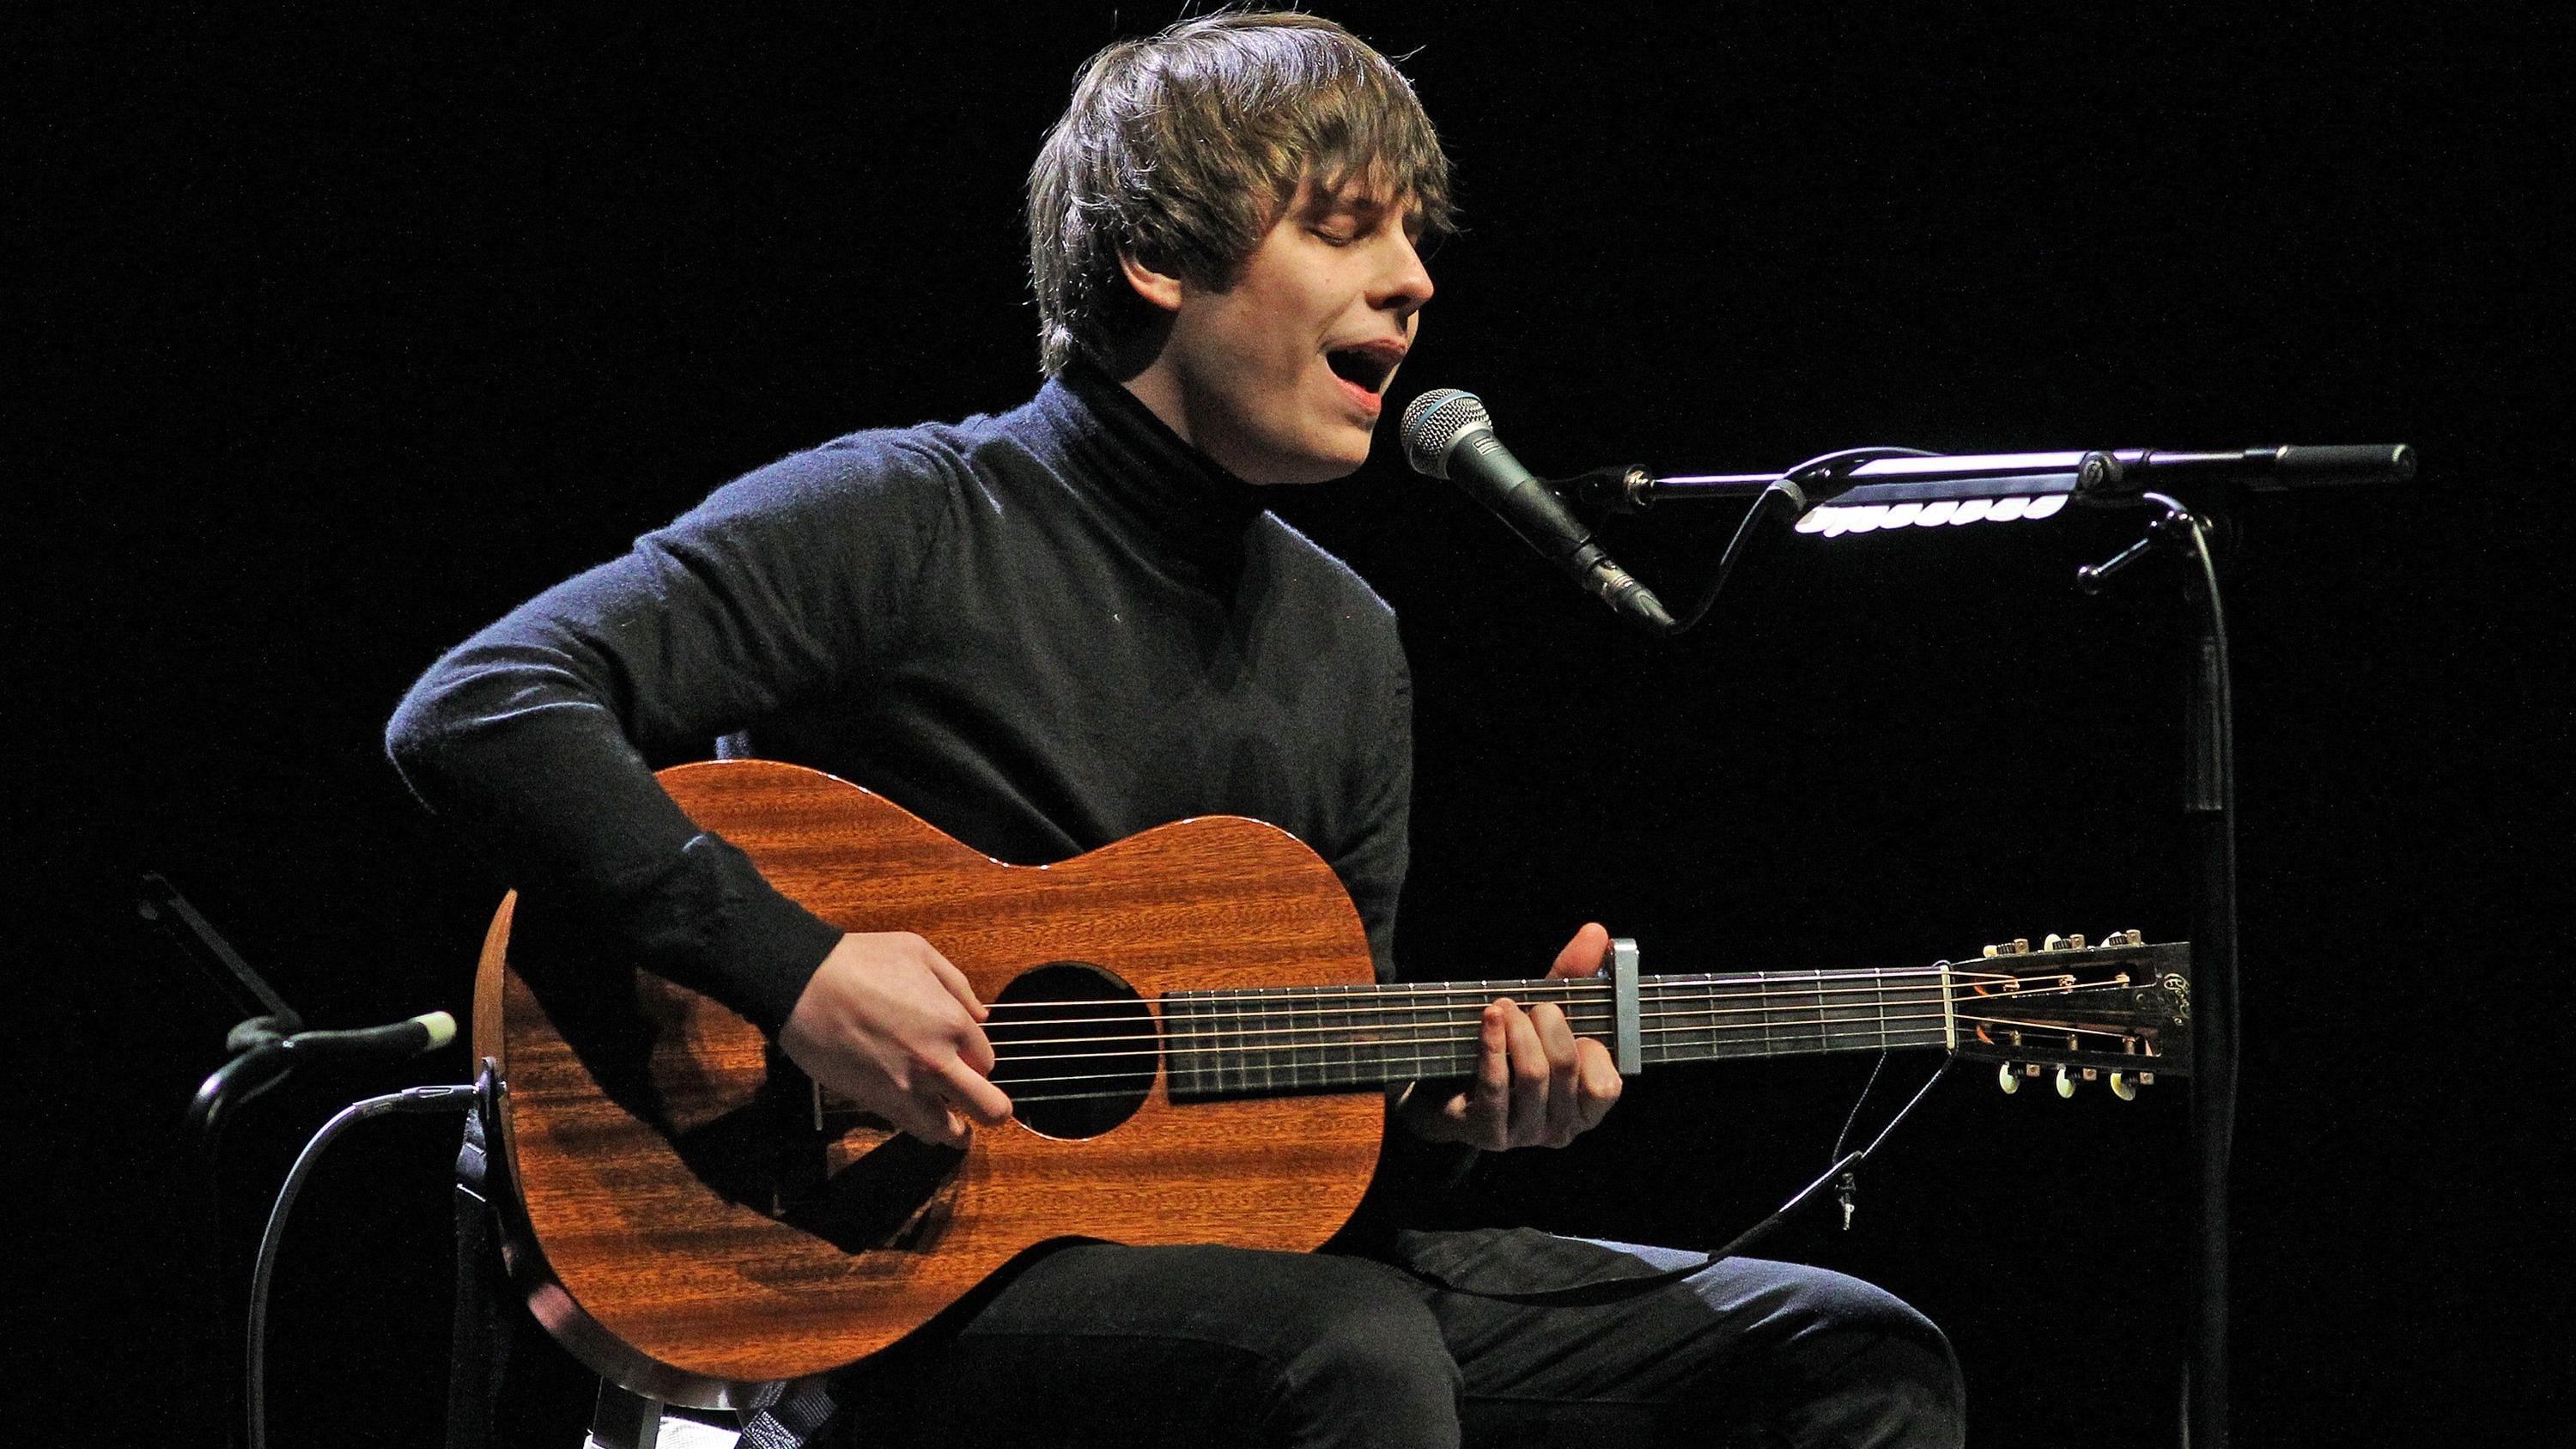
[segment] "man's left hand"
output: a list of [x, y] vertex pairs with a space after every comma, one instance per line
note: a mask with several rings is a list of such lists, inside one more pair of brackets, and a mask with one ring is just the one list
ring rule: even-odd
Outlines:
[[[1464, 1090], [1444, 1095], [1435, 1084], [1417, 1082], [1408, 1087], [1398, 1103], [1397, 1116], [1418, 1136], [1495, 1150], [1526, 1146], [1562, 1147], [1601, 1121], [1620, 1094], [1623, 1082], [1606, 1047], [1600, 1041], [1575, 1035], [1560, 1007], [1551, 1001], [1526, 1009], [1506, 996], [1487, 1005], [1480, 1024], [1481, 1050], [1477, 1071]], [[1600, 923], [1586, 923], [1555, 958], [1548, 979], [1595, 976], [1609, 948], [1610, 935]]]

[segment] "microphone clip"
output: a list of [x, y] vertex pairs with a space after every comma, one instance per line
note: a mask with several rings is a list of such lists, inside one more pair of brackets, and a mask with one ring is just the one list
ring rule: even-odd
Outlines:
[[1643, 513], [1651, 504], [1654, 476], [1642, 466], [1631, 465], [1622, 467], [1606, 467], [1550, 482], [1549, 487], [1581, 504], [1623, 514]]

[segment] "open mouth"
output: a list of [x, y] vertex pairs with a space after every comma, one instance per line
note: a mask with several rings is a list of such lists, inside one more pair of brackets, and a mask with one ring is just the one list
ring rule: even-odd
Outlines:
[[1371, 394], [1381, 394], [1405, 354], [1401, 345], [1389, 343], [1372, 343], [1328, 350], [1325, 356], [1328, 367], [1341, 379]]

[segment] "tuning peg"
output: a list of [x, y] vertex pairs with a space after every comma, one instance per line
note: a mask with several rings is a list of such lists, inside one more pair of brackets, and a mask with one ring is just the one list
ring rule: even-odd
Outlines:
[[2032, 948], [2028, 938], [2016, 937], [2011, 943], [2010, 948], [2011, 954], [2028, 954]]
[[2068, 938], [2052, 932], [2043, 939], [2041, 949], [2047, 951], [2054, 951], [2065, 949], [2068, 945]]
[[2020, 1088], [2020, 1081], [2011, 1063], [2004, 1063], [1998, 1069], [1997, 1078], [2000, 1091], [2007, 1095], [2016, 1094]]
[[2075, 1079], [2064, 1066], [2059, 1066], [2055, 1076], [2055, 1085], [2057, 1093], [2062, 1099], [2072, 1098], [2076, 1089]]
[[2066, 939], [2067, 948], [2074, 950], [2083, 950], [2087, 948], [2087, 937], [2081, 933], [2072, 933]]
[[2109, 1087], [2115, 1097], [2123, 1101], [2135, 1101], [2137, 1096], [2137, 1083], [2126, 1072], [2114, 1071], [2109, 1075]]

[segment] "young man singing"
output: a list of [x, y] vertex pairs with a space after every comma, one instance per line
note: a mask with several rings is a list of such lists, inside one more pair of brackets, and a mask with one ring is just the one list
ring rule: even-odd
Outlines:
[[[1016, 1128], [966, 979], [918, 935], [844, 933], [780, 895], [724, 840], [694, 829], [643, 762], [725, 736], [729, 752], [798, 761], [865, 784], [989, 856], [1026, 864], [1061, 859], [1188, 815], [1243, 814], [1284, 826], [1329, 860], [1357, 904], [1384, 977], [1407, 848], [1410, 687], [1390, 610], [1348, 569], [1262, 509], [1265, 488], [1342, 477], [1364, 462], [1386, 390], [1434, 293], [1420, 248], [1448, 219], [1447, 162], [1409, 86], [1387, 61], [1333, 23], [1303, 14], [1217, 14], [1095, 56], [1030, 175], [1029, 220], [1046, 385], [1004, 416], [852, 435], [745, 476], [622, 557], [545, 592], [437, 663], [402, 704], [388, 742], [416, 793], [527, 886], [560, 894], [656, 969], [760, 1023], [806, 1073], [925, 1140]], [[961, 1324], [922, 1335], [848, 1373], [842, 1396], [871, 1443], [1388, 1445], [1634, 1443], [1956, 1444], [1961, 1436], [1957, 1373], [1938, 1330], [1881, 1290], [1819, 1270], [1735, 1259], [1649, 1291], [1535, 1305], [1508, 1299], [1688, 1261], [1686, 1256], [1512, 1232], [1441, 1233], [1381, 1224], [1343, 1254], [1090, 1244], [1039, 1258]], [[1475, 1077], [1408, 1088], [1394, 1110], [1389, 1173], [1443, 1149], [1562, 1145], [1603, 1118], [1621, 1085], [1603, 1048], [1573, 1035], [1556, 1007], [1490, 1003]], [[1587, 924], [1556, 958], [1551, 975], [1592, 973], [1607, 935]]]

